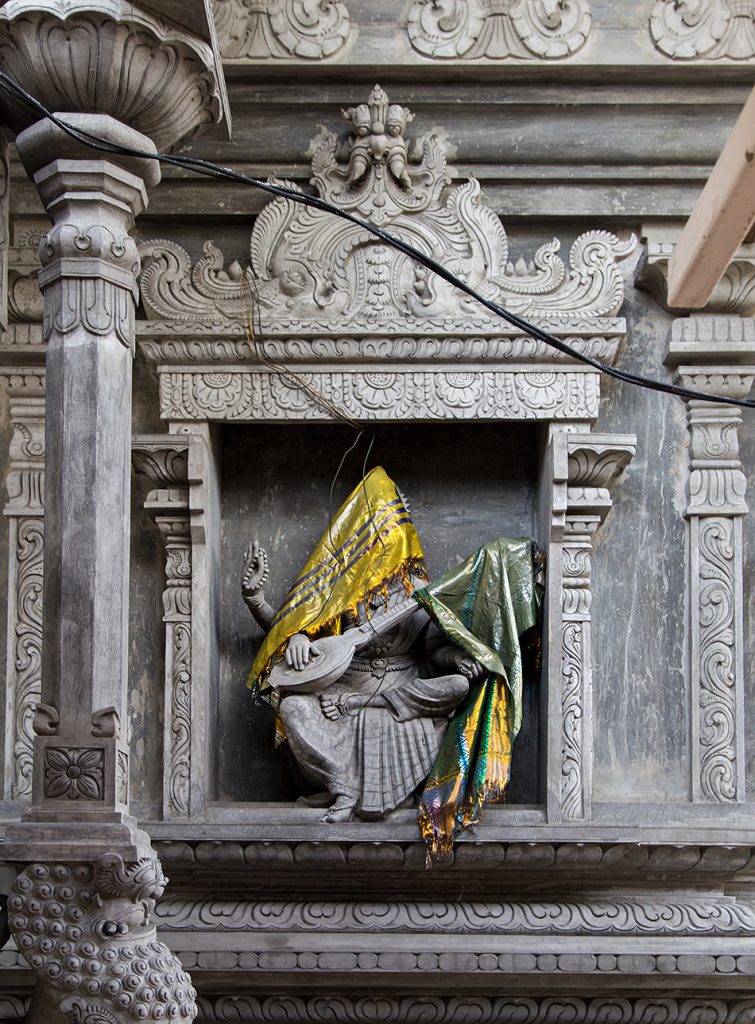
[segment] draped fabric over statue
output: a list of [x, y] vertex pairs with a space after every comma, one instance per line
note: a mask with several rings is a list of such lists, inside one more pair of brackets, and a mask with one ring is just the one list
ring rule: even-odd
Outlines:
[[471, 684], [467, 699], [456, 710], [422, 794], [419, 811], [420, 827], [431, 854], [438, 856], [450, 850], [456, 833], [478, 821], [484, 803], [502, 800], [510, 775], [512, 745], [522, 721], [523, 662], [521, 637], [536, 626], [541, 599], [540, 587], [536, 583], [535, 553], [533, 540], [500, 538], [485, 545], [437, 581], [414, 593], [450, 642], [463, 649], [486, 669], [486, 677]]

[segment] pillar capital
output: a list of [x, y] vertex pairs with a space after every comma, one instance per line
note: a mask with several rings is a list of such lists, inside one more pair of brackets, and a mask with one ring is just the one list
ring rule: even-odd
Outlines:
[[[13, 79], [50, 109], [65, 114], [85, 111], [107, 114], [151, 138], [157, 148], [163, 151], [213, 125], [228, 124], [228, 105], [208, 0], [189, 0], [185, 6], [193, 9], [192, 31], [150, 10], [149, 5], [123, 0], [9, 0], [0, 10], [0, 64]], [[39, 119], [33, 110], [4, 98], [2, 111], [7, 124], [18, 133]]]

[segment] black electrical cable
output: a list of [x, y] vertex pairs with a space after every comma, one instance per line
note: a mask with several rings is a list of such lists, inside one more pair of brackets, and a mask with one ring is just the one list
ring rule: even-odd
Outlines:
[[250, 185], [268, 193], [323, 211], [355, 224], [427, 268], [521, 331], [568, 356], [616, 379], [647, 389], [675, 395], [682, 398], [755, 409], [755, 401], [707, 393], [652, 379], [613, 367], [583, 353], [482, 295], [435, 260], [401, 239], [361, 218], [337, 207], [318, 197], [252, 177], [203, 159], [143, 151], [114, 143], [61, 120], [5, 73], [0, 70], [0, 87], [28, 105], [71, 137], [95, 150], [115, 155], [152, 160], [186, 169], [205, 176]]

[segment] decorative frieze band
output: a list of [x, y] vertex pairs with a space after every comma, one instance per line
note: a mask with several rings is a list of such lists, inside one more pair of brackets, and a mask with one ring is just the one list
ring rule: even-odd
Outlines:
[[609, 489], [610, 482], [626, 468], [636, 449], [636, 438], [631, 435], [602, 435], [586, 433], [567, 435], [568, 466], [565, 515], [562, 544], [561, 695], [562, 744], [561, 756], [560, 811], [565, 820], [589, 818], [591, 797], [592, 734], [591, 576], [592, 537], [605, 518], [612, 504]]
[[[353, 418], [390, 421], [483, 419], [488, 420], [592, 420], [598, 415], [599, 379], [597, 372], [579, 369], [497, 370], [487, 369], [451, 372], [383, 368], [374, 371], [306, 369], [296, 369], [311, 390], [319, 392]], [[281, 374], [262, 368], [258, 370], [231, 368], [212, 370], [199, 369], [163, 371], [160, 376], [161, 416], [171, 420], [224, 420], [254, 422], [300, 422], [333, 420], [333, 411]]]
[[705, 998], [678, 999], [653, 996], [639, 999], [608, 997], [582, 999], [577, 997], [489, 998], [476, 995], [390, 996], [344, 995], [319, 995], [306, 998], [295, 996], [242, 996], [198, 997], [199, 1016], [196, 1024], [223, 1024], [229, 1022], [256, 1024], [351, 1024], [468, 1024], [471, 1020], [478, 1024], [577, 1024], [689, 1024], [750, 1024], [752, 1017], [752, 1001]]
[[668, 898], [662, 896], [567, 900], [549, 900], [475, 903], [432, 901], [385, 902], [287, 901], [202, 900], [164, 899], [156, 909], [155, 918], [162, 932], [223, 932], [372, 933], [494, 935], [521, 934], [614, 935], [755, 935], [755, 906], [725, 898]]

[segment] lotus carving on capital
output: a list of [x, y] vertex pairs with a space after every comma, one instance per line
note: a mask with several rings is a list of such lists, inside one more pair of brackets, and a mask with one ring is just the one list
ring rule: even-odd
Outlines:
[[[223, 117], [222, 87], [215, 72], [213, 49], [195, 36], [125, 0], [101, 0], [89, 3], [70, 0], [9, 0], [0, 10], [0, 66], [17, 82], [55, 113], [83, 112], [107, 114], [148, 136], [161, 151]], [[7, 123], [18, 133], [39, 118], [18, 103], [3, 108]]]

